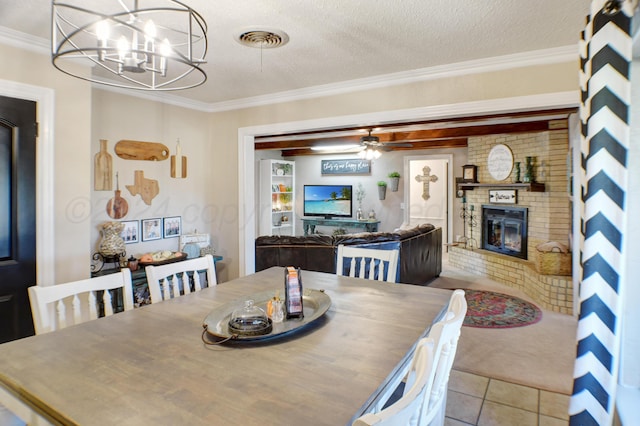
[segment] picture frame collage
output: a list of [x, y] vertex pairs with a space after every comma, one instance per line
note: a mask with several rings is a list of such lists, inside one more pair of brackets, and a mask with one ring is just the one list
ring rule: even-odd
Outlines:
[[172, 217], [155, 218], [151, 218], [139, 220], [122, 221], [124, 227], [120, 235], [126, 244], [136, 243], [169, 238], [178, 238], [182, 233], [182, 225], [181, 216], [170, 216]]

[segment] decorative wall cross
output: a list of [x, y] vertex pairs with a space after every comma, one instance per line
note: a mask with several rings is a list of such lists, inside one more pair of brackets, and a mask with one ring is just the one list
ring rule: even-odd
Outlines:
[[439, 178], [435, 175], [430, 175], [431, 168], [426, 165], [423, 169], [423, 175], [417, 175], [414, 179], [418, 182], [423, 182], [423, 192], [422, 197], [424, 200], [428, 200], [430, 198], [429, 189], [430, 182], [436, 182]]

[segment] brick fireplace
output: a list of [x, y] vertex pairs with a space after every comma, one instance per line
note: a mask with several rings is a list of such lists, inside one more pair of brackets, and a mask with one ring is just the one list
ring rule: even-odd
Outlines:
[[[568, 244], [571, 230], [571, 204], [568, 194], [567, 158], [569, 149], [568, 124], [565, 119], [550, 122], [548, 131], [532, 133], [508, 134], [469, 138], [467, 163], [477, 165], [477, 181], [484, 184], [496, 184], [496, 188], [513, 181], [513, 175], [500, 182], [493, 180], [487, 169], [487, 158], [491, 148], [498, 144], [505, 144], [511, 149], [515, 162], [519, 161], [523, 165], [527, 156], [534, 157], [534, 180], [544, 184], [544, 191], [517, 190], [517, 204], [508, 207], [526, 210], [525, 239], [521, 241], [522, 246], [519, 257], [508, 256], [504, 251], [492, 249], [481, 249], [484, 240], [491, 241], [487, 225], [478, 220], [472, 234], [478, 243], [472, 249], [461, 246], [449, 247], [449, 262], [453, 265], [467, 271], [488, 277], [502, 283], [521, 290], [546, 309], [569, 314], [573, 314], [573, 285], [571, 276], [540, 275], [536, 270], [536, 246], [542, 242], [556, 241]], [[506, 207], [498, 204], [490, 204], [488, 191], [493, 187], [483, 187], [465, 191], [467, 207], [474, 206], [477, 213], [484, 207]], [[457, 209], [462, 208], [461, 199], [457, 199]], [[503, 227], [499, 232], [506, 232]]]
[[506, 255], [527, 260], [527, 208], [517, 207], [506, 207], [494, 205], [482, 205], [482, 240], [481, 248]]

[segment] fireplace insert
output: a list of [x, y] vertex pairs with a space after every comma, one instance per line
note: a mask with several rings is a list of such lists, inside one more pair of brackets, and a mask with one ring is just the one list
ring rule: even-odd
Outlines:
[[503, 254], [512, 256], [523, 259], [527, 259], [527, 208], [513, 207], [505, 207], [493, 205], [482, 205], [482, 248], [488, 250]]

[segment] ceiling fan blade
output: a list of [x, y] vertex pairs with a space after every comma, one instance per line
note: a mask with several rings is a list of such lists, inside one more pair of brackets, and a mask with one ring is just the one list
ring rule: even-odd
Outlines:
[[408, 143], [386, 143], [388, 144], [383, 144], [382, 149], [384, 151], [391, 151], [395, 148], [412, 148], [413, 146], [412, 144]]

